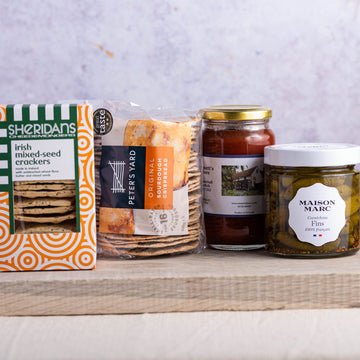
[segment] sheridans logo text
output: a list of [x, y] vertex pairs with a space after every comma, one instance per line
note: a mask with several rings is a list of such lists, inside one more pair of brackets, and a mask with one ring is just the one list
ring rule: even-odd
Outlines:
[[40, 123], [28, 124], [10, 124], [8, 127], [8, 134], [9, 138], [30, 138], [53, 137], [71, 137], [75, 136], [77, 129], [76, 123], [67, 123], [63, 122], [61, 123], [56, 123], [52, 124], [48, 123], [38, 124]]
[[329, 211], [331, 211], [331, 207], [336, 205], [335, 204], [335, 200], [312, 200], [314, 201], [308, 200], [299, 200], [299, 205], [304, 207], [304, 211], [307, 212]]

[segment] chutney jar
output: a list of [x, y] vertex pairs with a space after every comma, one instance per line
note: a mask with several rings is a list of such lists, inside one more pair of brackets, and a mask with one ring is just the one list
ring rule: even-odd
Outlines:
[[275, 144], [275, 135], [269, 127], [269, 123], [272, 113], [270, 109], [262, 106], [252, 106], [247, 105], [233, 106], [214, 106], [202, 110], [203, 126], [203, 199], [204, 215], [207, 243], [212, 248], [223, 250], [248, 250], [264, 248], [264, 224], [265, 220], [264, 211], [264, 146]]

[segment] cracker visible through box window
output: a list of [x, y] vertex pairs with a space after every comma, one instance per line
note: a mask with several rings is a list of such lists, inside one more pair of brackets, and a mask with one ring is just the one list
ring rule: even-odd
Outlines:
[[16, 190], [16, 187], [14, 191], [14, 196], [30, 198], [47, 197], [59, 198], [64, 197], [69, 198], [67, 197], [75, 196], [76, 193], [75, 190], [45, 190], [38, 191], [32, 190], [27, 191], [25, 190]]
[[21, 224], [17, 230], [17, 233], [22, 234], [31, 234], [52, 233], [69, 233], [74, 232], [76, 231], [76, 227], [73, 221], [69, 222], [70, 221], [66, 222], [66, 221], [59, 224], [41, 224], [31, 223], [26, 226], [27, 227], [23, 229]]
[[38, 207], [46, 207], [69, 206], [73, 205], [75, 199], [71, 198], [58, 198], [60, 199], [52, 198], [39, 198], [35, 199], [31, 198], [21, 198], [21, 202], [15, 202], [14, 204], [14, 208]]
[[76, 224], [75, 197], [76, 193], [75, 188], [75, 180], [56, 181], [54, 183], [47, 181], [25, 181], [24, 183], [20, 181], [14, 182], [14, 216], [16, 227], [16, 232], [26, 233], [27, 229], [34, 231], [33, 223], [45, 224], [49, 225], [48, 229], [56, 230], [62, 228], [54, 227], [53, 225], [62, 223], [68, 221], [67, 225], [67, 229], [76, 229]]
[[35, 214], [39, 215], [44, 214], [61, 214], [68, 213], [76, 209], [75, 208], [74, 206], [64, 206], [60, 207], [54, 206], [50, 206], [48, 207], [32, 207], [26, 208], [26, 207], [22, 209], [20, 208], [14, 208], [14, 213], [15, 215], [19, 215], [23, 214], [25, 215], [30, 214], [35, 215]]

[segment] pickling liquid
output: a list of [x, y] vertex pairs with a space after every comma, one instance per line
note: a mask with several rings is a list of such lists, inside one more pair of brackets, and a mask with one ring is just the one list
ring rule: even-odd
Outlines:
[[[355, 170], [354, 166], [311, 168], [313, 167], [285, 167], [265, 165], [265, 190], [268, 207], [265, 220], [266, 225], [265, 229], [266, 245], [268, 251], [273, 254], [288, 257], [330, 257], [347, 255], [357, 252], [359, 248], [359, 172]], [[305, 207], [298, 212], [297, 207]], [[321, 199], [316, 201], [317, 196]], [[298, 201], [298, 196], [302, 201]]]

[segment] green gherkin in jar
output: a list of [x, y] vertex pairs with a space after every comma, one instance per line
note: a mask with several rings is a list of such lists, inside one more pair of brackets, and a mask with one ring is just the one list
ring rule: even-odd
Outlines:
[[[359, 174], [353, 164], [330, 166], [288, 166], [287, 159], [283, 160], [280, 156], [267, 158], [265, 148], [265, 234], [267, 250], [273, 254], [294, 257], [329, 257], [355, 253], [359, 248]], [[360, 160], [360, 152], [358, 148], [356, 154]], [[287, 166], [279, 166], [278, 163], [283, 163]], [[276, 165], [271, 164], [273, 158]], [[278, 145], [270, 148], [282, 147]]]

